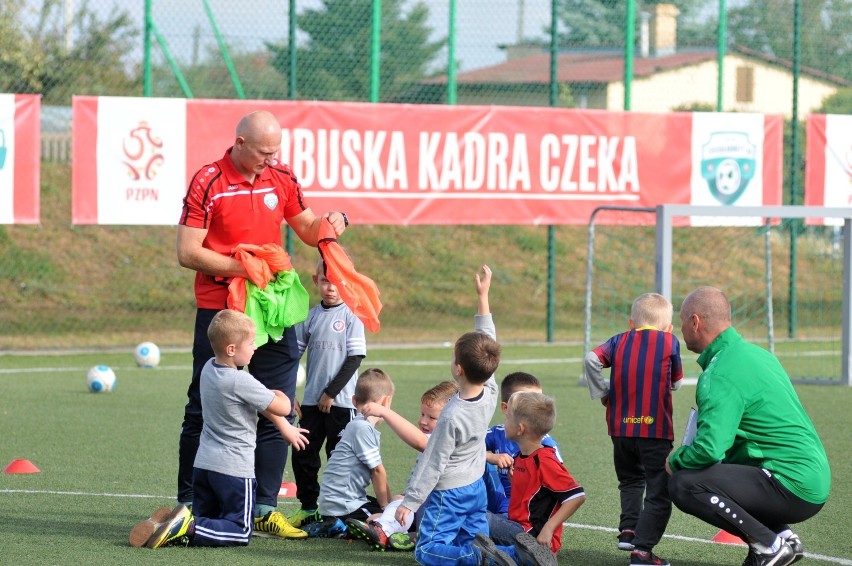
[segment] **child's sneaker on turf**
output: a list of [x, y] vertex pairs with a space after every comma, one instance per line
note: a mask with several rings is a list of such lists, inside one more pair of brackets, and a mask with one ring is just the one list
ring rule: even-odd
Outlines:
[[493, 565], [500, 566], [516, 566], [516, 562], [507, 554], [501, 550], [497, 548], [492, 539], [482, 533], [477, 533], [472, 544], [473, 548], [479, 552], [480, 558], [480, 566], [489, 566]]
[[629, 530], [625, 529], [620, 532], [617, 537], [618, 539], [617, 548], [626, 551], [630, 551], [634, 550], [633, 541], [635, 537], [635, 533], [633, 530]]
[[388, 537], [388, 547], [397, 551], [413, 551], [416, 546], [416, 533], [394, 533]]
[[375, 523], [366, 522], [350, 518], [345, 520], [345, 524], [349, 532], [354, 538], [358, 538], [367, 542], [373, 550], [385, 551], [389, 546], [389, 541], [388, 537], [380, 526]]
[[162, 522], [166, 520], [171, 513], [171, 509], [164, 507], [160, 507], [153, 512], [151, 516], [135, 525], [131, 531], [129, 537], [129, 544], [133, 547], [140, 547], [146, 544], [149, 539]]
[[752, 547], [750, 548], [754, 555], [754, 566], [787, 566], [795, 561], [795, 552], [788, 542], [782, 540], [779, 550], [773, 553], [760, 553]]
[[195, 529], [195, 520], [190, 510], [185, 505], [178, 505], [175, 509], [171, 511], [164, 521], [160, 523], [146, 542], [146, 547], [153, 549], [169, 546], [173, 546], [178, 545], [187, 546], [194, 535]]
[[288, 522], [294, 527], [301, 528], [309, 524], [320, 521], [324, 518], [319, 514], [318, 509], [308, 510], [301, 508], [299, 510], [287, 517]]
[[309, 536], [305, 531], [292, 526], [284, 515], [277, 511], [271, 511], [262, 517], [256, 517], [254, 520], [254, 526], [253, 535], [260, 537], [278, 537], [288, 539], [305, 539]]
[[348, 533], [346, 525], [338, 518], [332, 518], [312, 523], [306, 526], [305, 530], [309, 537], [318, 538], [346, 538]]
[[641, 565], [664, 566], [670, 566], [670, 562], [657, 556], [653, 552], [634, 549], [631, 553], [631, 565]]
[[519, 559], [519, 563], [523, 566], [557, 566], [558, 562], [555, 554], [549, 548], [542, 544], [528, 532], [520, 532], [515, 535], [515, 543], [514, 547]]
[[802, 543], [800, 539], [797, 534], [793, 533], [785, 540], [790, 546], [793, 551], [795, 556], [790, 564], [800, 561], [804, 556], [804, 548]]

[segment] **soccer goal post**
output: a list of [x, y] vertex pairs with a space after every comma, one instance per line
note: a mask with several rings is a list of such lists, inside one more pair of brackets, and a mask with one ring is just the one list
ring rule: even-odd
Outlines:
[[[673, 280], [676, 264], [673, 259], [673, 229], [677, 218], [711, 217], [728, 219], [739, 218], [745, 222], [750, 218], [765, 222], [777, 219], [842, 219], [844, 228], [841, 246], [842, 276], [840, 281], [828, 282], [833, 285], [839, 285], [841, 293], [840, 304], [841, 331], [840, 342], [840, 382], [852, 387], [852, 333], [849, 326], [852, 321], [852, 240], [852, 208], [796, 206], [732, 207], [682, 205], [666, 204], [658, 206], [656, 212], [655, 248], [655, 284], [657, 292], [672, 300]], [[724, 246], [725, 242], [707, 242], [706, 246]], [[833, 274], [825, 273], [825, 277], [831, 278]], [[803, 351], [803, 356], [812, 354]], [[706, 266], [708, 270], [715, 266]]]

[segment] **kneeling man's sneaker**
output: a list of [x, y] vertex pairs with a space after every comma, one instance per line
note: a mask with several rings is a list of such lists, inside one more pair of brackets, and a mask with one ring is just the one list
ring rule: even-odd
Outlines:
[[657, 556], [652, 551], [645, 551], [634, 549], [631, 553], [631, 565], [641, 565], [664, 566], [670, 566], [670, 562]]
[[270, 511], [265, 516], [254, 518], [253, 533], [254, 536], [275, 538], [276, 537], [288, 539], [306, 539], [309, 535], [304, 531], [292, 526], [285, 516], [281, 513], [277, 511]]
[[480, 556], [480, 566], [489, 566], [493, 565], [500, 566], [516, 566], [515, 560], [503, 551], [497, 548], [492, 539], [482, 533], [477, 533], [472, 543], [473, 548], [479, 552]]
[[555, 554], [549, 548], [542, 544], [528, 532], [520, 532], [515, 535], [515, 549], [519, 559], [519, 563], [523, 566], [557, 566], [558, 562]]
[[755, 566], [787, 566], [791, 564], [796, 560], [794, 551], [788, 542], [782, 540], [779, 550], [773, 553], [761, 553], [753, 549]]
[[793, 560], [790, 564], [800, 561], [804, 556], [804, 548], [802, 543], [800, 539], [797, 534], [793, 533], [785, 540], [790, 546], [793, 551], [795, 556]]

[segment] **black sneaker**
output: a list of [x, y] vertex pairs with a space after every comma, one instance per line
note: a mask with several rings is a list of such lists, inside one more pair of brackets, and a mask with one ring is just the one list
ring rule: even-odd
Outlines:
[[635, 533], [633, 530], [629, 530], [625, 529], [620, 532], [617, 537], [618, 541], [617, 546], [619, 550], [630, 551], [634, 550], [633, 541], [635, 537]]
[[479, 551], [480, 557], [480, 566], [489, 566], [493, 565], [500, 566], [517, 566], [516, 562], [508, 554], [497, 548], [492, 539], [482, 533], [478, 533], [475, 537], [472, 543], [473, 548]]
[[754, 566], [787, 566], [793, 563], [796, 559], [796, 555], [794, 550], [786, 541], [782, 541], [779, 550], [774, 553], [761, 553], [754, 550], [753, 551], [755, 557]]
[[641, 565], [664, 566], [670, 566], [670, 562], [657, 556], [652, 551], [643, 551], [634, 549], [631, 553], [631, 565]]
[[800, 561], [804, 556], [804, 548], [802, 543], [798, 536], [794, 532], [785, 540], [789, 544], [795, 555], [794, 559], [790, 564]]
[[755, 553], [749, 546], [749, 551], [747, 556], [745, 560], [741, 566], [756, 566], [757, 562], [756, 563], [757, 558]]

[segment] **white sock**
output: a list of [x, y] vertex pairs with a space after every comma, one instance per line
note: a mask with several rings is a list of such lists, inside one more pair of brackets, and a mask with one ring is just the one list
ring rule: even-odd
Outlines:
[[771, 546], [768, 547], [758, 542], [753, 543], [753, 547], [759, 554], [773, 554], [777, 552], [780, 548], [782, 543], [782, 539], [778, 536], [776, 536], [774, 541]]
[[776, 534], [776, 535], [782, 539], [786, 540], [794, 534], [792, 530], [790, 529], [786, 529]]

